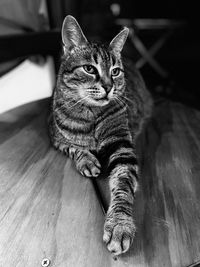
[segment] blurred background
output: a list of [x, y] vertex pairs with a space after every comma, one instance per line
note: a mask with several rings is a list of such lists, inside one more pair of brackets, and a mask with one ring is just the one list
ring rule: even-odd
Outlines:
[[59, 60], [61, 52], [61, 45], [60, 30], [64, 17], [69, 14], [73, 15], [78, 21], [89, 40], [109, 42], [122, 27], [127, 26], [130, 30], [130, 35], [123, 51], [123, 55], [133, 60], [141, 72], [149, 89], [155, 95], [162, 96], [200, 109], [199, 99], [200, 93], [198, 79], [199, 78], [200, 46], [199, 23], [198, 7], [194, 0], [189, 2], [172, 0], [155, 1], [133, 0], [97, 0], [0, 0], [0, 112], [21, 104], [51, 95], [59, 65]]

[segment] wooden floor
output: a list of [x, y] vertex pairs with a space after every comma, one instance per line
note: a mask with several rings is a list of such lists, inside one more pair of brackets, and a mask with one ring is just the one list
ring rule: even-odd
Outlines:
[[[52, 262], [49, 266], [60, 267], [131, 267], [135, 266], [170, 267], [185, 267], [200, 259], [200, 112], [185, 107], [179, 104], [162, 101], [156, 107], [153, 119], [149, 124], [145, 132], [138, 140], [138, 149], [141, 155], [142, 176], [140, 183], [140, 187], [135, 204], [135, 216], [137, 228], [137, 234], [133, 246], [129, 252], [116, 260], [112, 258], [102, 241], [104, 216], [91, 180], [81, 177], [76, 171], [70, 161], [50, 146], [47, 134], [46, 115], [48, 100], [30, 104], [0, 115], [0, 267], [37, 267], [41, 266], [42, 259], [47, 258]], [[107, 180], [102, 178], [97, 181], [101, 191], [107, 186]], [[103, 193], [106, 207], [109, 196], [106, 189]]]

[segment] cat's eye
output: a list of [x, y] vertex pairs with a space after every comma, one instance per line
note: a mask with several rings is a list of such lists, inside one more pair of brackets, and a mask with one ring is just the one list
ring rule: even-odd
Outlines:
[[113, 70], [112, 68], [111, 75], [113, 76], [117, 76], [121, 73], [121, 69], [119, 68], [114, 68]]
[[91, 65], [84, 65], [83, 68], [87, 73], [92, 74], [96, 74], [97, 72], [95, 67]]

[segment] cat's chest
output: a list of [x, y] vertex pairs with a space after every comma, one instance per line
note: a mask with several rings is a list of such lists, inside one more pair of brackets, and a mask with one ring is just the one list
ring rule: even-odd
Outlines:
[[72, 112], [65, 112], [64, 117], [62, 122], [63, 132], [64, 137], [66, 142], [75, 146], [88, 148], [92, 150], [96, 148], [96, 142], [94, 137], [95, 125], [95, 120], [93, 114], [90, 110], [84, 109], [79, 108], [79, 109], [71, 111]]

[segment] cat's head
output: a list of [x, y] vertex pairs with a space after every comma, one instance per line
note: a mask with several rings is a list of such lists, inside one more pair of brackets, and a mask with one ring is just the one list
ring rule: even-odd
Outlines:
[[128, 34], [128, 28], [124, 28], [110, 43], [109, 46], [99, 45], [88, 42], [79, 25], [73, 16], [67, 16], [63, 22], [62, 31], [62, 39], [64, 52], [61, 65], [59, 78], [61, 77], [64, 85], [66, 86], [66, 93], [73, 95], [75, 99], [79, 100], [79, 99], [87, 105], [92, 106], [103, 106], [108, 104], [113, 99], [121, 95], [125, 88], [125, 82], [123, 65], [121, 59], [121, 53]]

